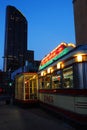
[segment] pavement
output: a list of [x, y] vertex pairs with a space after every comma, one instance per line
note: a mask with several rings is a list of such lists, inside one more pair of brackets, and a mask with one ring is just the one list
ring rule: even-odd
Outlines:
[[1, 103], [0, 104], [0, 130], [76, 130], [73, 128], [68, 124], [67, 124], [63, 121], [59, 119], [58, 119], [45, 111], [39, 108], [30, 108], [26, 109], [18, 107], [19, 106], [11, 105], [13, 104], [8, 105]]

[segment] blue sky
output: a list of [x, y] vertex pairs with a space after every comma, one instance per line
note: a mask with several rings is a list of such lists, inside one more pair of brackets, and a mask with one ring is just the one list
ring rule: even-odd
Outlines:
[[28, 50], [34, 50], [34, 59], [36, 60], [40, 60], [47, 54], [52, 50], [59, 44], [62, 42], [71, 43], [69, 42], [75, 43], [75, 33], [74, 20], [73, 7], [72, 0], [0, 0], [0, 49], [0, 69], [3, 69], [3, 58], [2, 58], [4, 54], [4, 46], [5, 28], [5, 20], [6, 6], [9, 5], [15, 6], [18, 10], [19, 9], [26, 18], [28, 22]]

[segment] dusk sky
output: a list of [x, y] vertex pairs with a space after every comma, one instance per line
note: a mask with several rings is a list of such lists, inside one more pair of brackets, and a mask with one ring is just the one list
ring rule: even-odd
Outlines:
[[34, 59], [36, 60], [40, 60], [51, 51], [59, 44], [62, 42], [71, 43], [75, 43], [75, 31], [74, 22], [73, 5], [72, 0], [0, 0], [0, 69], [3, 69], [3, 58], [2, 58], [4, 55], [4, 47], [5, 29], [5, 22], [6, 6], [9, 5], [15, 6], [26, 18], [28, 22], [28, 39], [27, 46], [28, 50], [34, 50]]

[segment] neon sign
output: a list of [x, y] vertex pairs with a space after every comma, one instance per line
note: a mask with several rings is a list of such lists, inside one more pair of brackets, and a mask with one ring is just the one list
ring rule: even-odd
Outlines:
[[61, 43], [60, 45], [59, 45], [45, 57], [43, 58], [40, 64], [39, 70], [43, 69], [44, 68], [55, 61], [56, 60], [64, 55], [70, 51], [70, 46], [71, 48], [76, 47], [72, 44]]
[[64, 43], [62, 43], [58, 46], [52, 51], [41, 61], [41, 65], [43, 65], [50, 60], [56, 56], [62, 51], [64, 50], [64, 49], [67, 45]]

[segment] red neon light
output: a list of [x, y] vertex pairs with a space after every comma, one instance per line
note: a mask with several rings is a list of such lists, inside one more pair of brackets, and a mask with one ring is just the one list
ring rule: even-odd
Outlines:
[[66, 46], [65, 44], [60, 44], [59, 46], [50, 53], [41, 61], [41, 65], [43, 65], [47, 62], [53, 58], [61, 52], [63, 51]]

